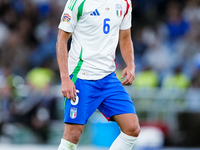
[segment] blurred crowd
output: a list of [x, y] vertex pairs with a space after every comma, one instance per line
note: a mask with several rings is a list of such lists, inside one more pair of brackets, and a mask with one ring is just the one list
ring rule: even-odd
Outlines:
[[6, 123], [20, 123], [29, 128], [38, 136], [41, 142], [46, 142], [47, 140], [49, 121], [56, 119], [56, 104], [57, 98], [51, 91], [51, 85], [59, 83], [58, 73], [58, 69], [56, 61], [56, 53], [55, 49], [57, 34], [57, 27], [65, 4], [65, 0], [56, 1], [52, 0], [0, 0], [0, 134], [10, 136], [4, 128]]
[[[200, 0], [155, 0], [151, 1], [145, 0], [133, 0], [133, 23], [132, 34], [134, 47], [135, 51], [136, 73], [136, 78], [133, 86], [140, 87], [156, 87], [177, 88], [181, 88], [185, 89], [190, 87], [199, 88], [200, 86], [200, 28], [200, 20], [199, 16], [200, 10]], [[120, 64], [119, 68], [123, 68], [125, 66]]]
[[[49, 121], [57, 118], [55, 113], [57, 97], [50, 92], [51, 85], [55, 85], [60, 83], [59, 78], [59, 73], [56, 58], [56, 51], [55, 49], [59, 20], [66, 2], [66, 0], [0, 0], [0, 135], [3, 134], [3, 125], [8, 122], [19, 122], [31, 128], [35, 132], [42, 134], [44, 143], [47, 139], [46, 129]], [[132, 0], [133, 9], [132, 30], [132, 37], [135, 51], [136, 77], [133, 87], [145, 88], [148, 87], [153, 88], [158, 87], [187, 89], [188, 88], [200, 88], [200, 0]], [[117, 61], [118, 63], [117, 74], [121, 72], [124, 67], [124, 63], [119, 54], [119, 50], [117, 50]], [[19, 93], [20, 89], [23, 89], [21, 93]]]

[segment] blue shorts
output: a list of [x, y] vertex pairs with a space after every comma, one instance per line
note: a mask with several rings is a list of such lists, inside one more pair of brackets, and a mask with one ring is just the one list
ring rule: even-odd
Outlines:
[[[74, 102], [68, 99], [65, 100], [65, 104], [64, 121], [66, 123], [81, 124], [85, 124], [89, 118], [95, 111], [97, 109], [105, 116], [107, 120], [110, 120], [112, 116], [121, 114], [132, 113], [136, 114], [135, 108], [129, 95], [124, 88], [121, 83], [117, 78], [115, 73], [111, 73], [111, 74], [99, 80], [87, 80], [77, 79], [75, 83], [76, 88], [77, 92], [76, 101]], [[74, 75], [71, 75], [71, 79], [72, 77]]]

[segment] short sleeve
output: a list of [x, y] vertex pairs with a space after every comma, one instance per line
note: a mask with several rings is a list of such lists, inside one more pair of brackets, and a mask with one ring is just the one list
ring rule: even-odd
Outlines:
[[125, 0], [126, 4], [126, 11], [124, 15], [124, 17], [120, 26], [120, 30], [125, 30], [131, 28], [132, 24], [132, 7], [131, 0]]
[[78, 7], [77, 0], [68, 0], [68, 2], [66, 4], [65, 8], [61, 17], [61, 20], [59, 25], [58, 28], [67, 32], [73, 33], [73, 32], [75, 28], [77, 23], [77, 19]]

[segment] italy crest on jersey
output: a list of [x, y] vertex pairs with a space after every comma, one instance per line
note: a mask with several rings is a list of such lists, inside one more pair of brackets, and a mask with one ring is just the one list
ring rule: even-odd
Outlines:
[[77, 117], [77, 108], [73, 107], [71, 107], [70, 112], [70, 116], [73, 120], [74, 119]]
[[122, 16], [122, 5], [120, 4], [116, 4], [116, 13], [119, 18]]

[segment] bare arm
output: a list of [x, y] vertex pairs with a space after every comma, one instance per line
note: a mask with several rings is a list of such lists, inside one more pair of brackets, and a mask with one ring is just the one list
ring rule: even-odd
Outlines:
[[56, 50], [57, 54], [57, 59], [59, 67], [61, 80], [62, 84], [61, 83], [61, 88], [63, 96], [74, 101], [75, 101], [76, 90], [75, 87], [74, 83], [71, 80], [69, 76], [68, 67], [68, 55], [67, 44], [69, 37], [70, 39], [71, 34], [59, 29], [57, 40]]
[[122, 78], [124, 78], [126, 76], [125, 80], [121, 83], [124, 85], [131, 85], [133, 82], [135, 78], [135, 72], [134, 55], [134, 50], [132, 41], [131, 36], [130, 29], [126, 29], [128, 30], [120, 30], [119, 35], [119, 40], [121, 52], [123, 58], [127, 66], [123, 71], [122, 74]]

